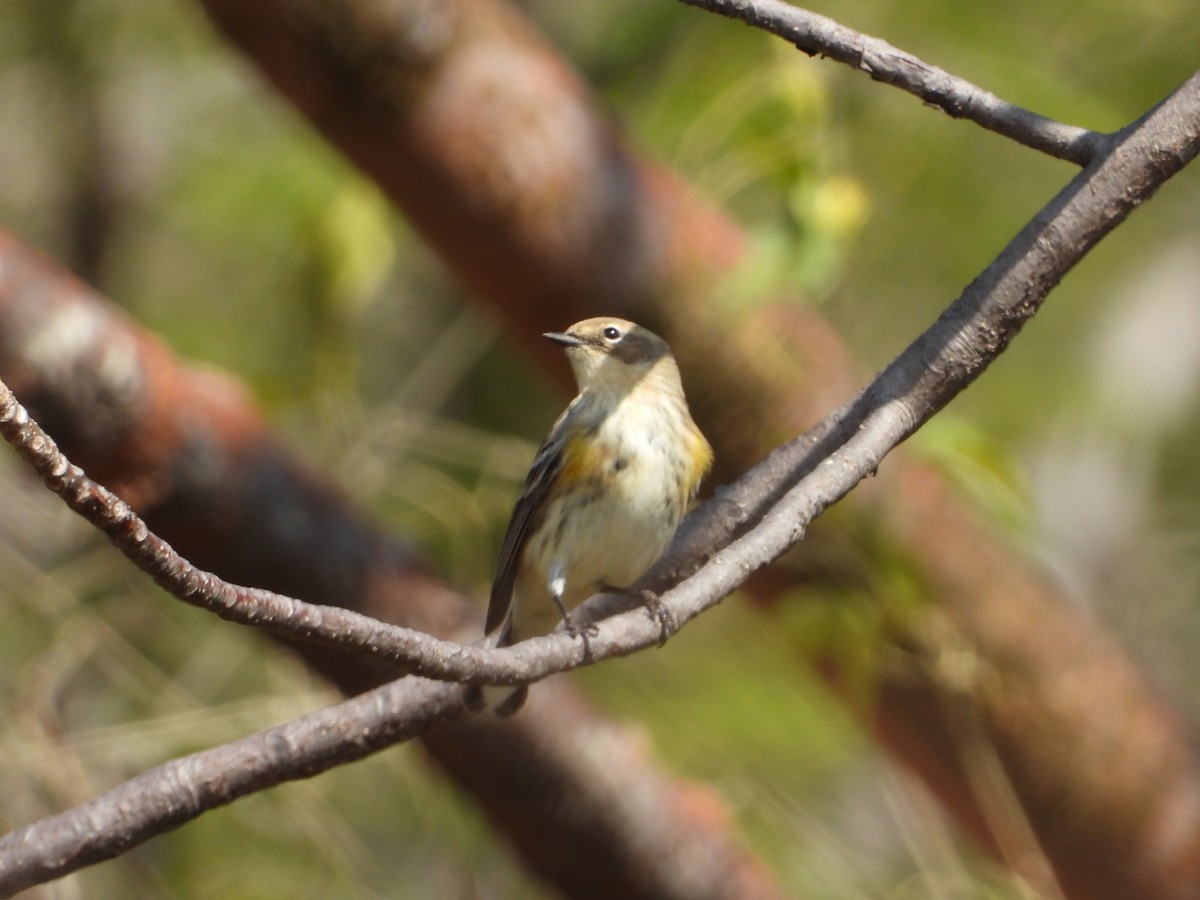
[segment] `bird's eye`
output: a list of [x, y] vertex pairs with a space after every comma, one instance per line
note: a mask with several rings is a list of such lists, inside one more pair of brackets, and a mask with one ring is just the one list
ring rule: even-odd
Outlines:
[[614, 341], [621, 337], [621, 330], [614, 326], [605, 327], [602, 332], [604, 338], [610, 341]]

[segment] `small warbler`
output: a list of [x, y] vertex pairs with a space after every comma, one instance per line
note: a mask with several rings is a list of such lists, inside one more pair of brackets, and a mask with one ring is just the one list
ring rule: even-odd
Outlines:
[[[690, 416], [676, 363], [665, 341], [641, 326], [618, 318], [591, 318], [545, 337], [564, 348], [580, 390], [539, 448], [503, 538], [490, 598], [485, 630], [490, 645], [503, 646], [512, 641], [515, 620], [528, 634], [546, 633], [555, 622], [538, 613], [558, 611], [569, 633], [577, 633], [569, 611], [596, 591], [625, 589], [638, 580], [665, 551], [712, 461], [712, 449]], [[504, 700], [497, 712], [510, 713], [519, 708], [526, 694], [523, 687]]]

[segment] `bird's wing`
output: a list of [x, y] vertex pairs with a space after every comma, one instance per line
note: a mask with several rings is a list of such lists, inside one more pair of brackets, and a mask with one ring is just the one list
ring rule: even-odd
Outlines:
[[502, 542], [491, 592], [484, 633], [490, 637], [494, 635], [494, 646], [502, 646], [507, 643], [511, 629], [514, 609], [513, 594], [522, 550], [543, 506], [543, 502], [562, 469], [564, 442], [562, 438], [564, 413], [538, 451], [514, 509]]

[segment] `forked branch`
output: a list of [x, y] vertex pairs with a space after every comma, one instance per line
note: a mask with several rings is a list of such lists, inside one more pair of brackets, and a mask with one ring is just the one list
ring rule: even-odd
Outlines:
[[955, 118], [964, 118], [1038, 151], [1080, 165], [1087, 165], [1110, 136], [1056, 121], [1006, 101], [968, 81], [928, 63], [877, 38], [862, 34], [833, 20], [779, 0], [681, 0], [687, 4], [729, 17], [777, 35], [807, 54], [825, 56], [867, 73], [872, 79], [898, 87]]

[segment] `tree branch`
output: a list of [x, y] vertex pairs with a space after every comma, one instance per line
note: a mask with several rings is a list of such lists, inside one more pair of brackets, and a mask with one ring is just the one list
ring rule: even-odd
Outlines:
[[872, 79], [898, 87], [955, 118], [963, 118], [1038, 151], [1080, 165], [1088, 165], [1109, 136], [1055, 121], [1007, 102], [969, 82], [901, 50], [880, 39], [864, 35], [833, 20], [778, 0], [681, 0], [686, 4], [732, 18], [779, 36], [807, 54], [825, 56], [867, 73]]
[[[886, 454], [975, 379], [1000, 354], [1057, 283], [1100, 240], [1200, 152], [1200, 72], [1150, 112], [1119, 133], [1111, 148], [1065, 187], [1019, 234], [948, 310], [871, 383], [856, 400], [827, 419], [812, 435], [797, 440], [745, 477], [700, 517], [702, 523], [729, 509], [751, 509], [735, 495], [777, 494], [783, 483], [765, 478], [783, 456], [794, 455], [786, 468], [802, 476], [751, 530], [717, 551], [694, 575], [663, 595], [663, 601], [682, 623], [710, 607], [802, 538], [808, 523], [876, 469]], [[458, 692], [450, 686], [410, 679], [213, 751], [171, 763], [125, 784], [85, 806], [36, 823], [0, 841], [0, 889], [15, 890], [119, 853], [131, 845], [255, 789], [309, 775], [426, 731], [462, 711]], [[655, 643], [660, 627], [643, 615], [627, 614], [602, 622], [589, 642], [589, 663]], [[543, 675], [583, 662], [577, 640], [561, 634], [528, 641], [507, 652], [517, 659], [529, 655], [531, 669]], [[741, 515], [722, 521], [718, 529], [734, 535], [750, 517]], [[345, 759], [327, 734], [336, 727], [350, 742]], [[153, 798], [142, 814], [130, 817], [132, 796]], [[695, 530], [676, 546], [695, 549]], [[30, 851], [44, 842], [55, 847], [53, 855]], [[664, 565], [679, 567], [679, 548]], [[234, 779], [238, 767], [251, 774]], [[62, 475], [63, 460], [51, 467]]]
[[[411, 629], [389, 624], [347, 608], [309, 603], [263, 589], [234, 585], [193, 565], [153, 532], [130, 506], [67, 459], [57, 445], [19, 403], [7, 385], [0, 381], [0, 433], [71, 510], [105, 533], [117, 549], [176, 598], [238, 624], [263, 628], [276, 636], [359, 652], [388, 662], [400, 664], [412, 672], [445, 681], [469, 682], [487, 663], [490, 653]], [[501, 680], [511, 676], [501, 672]]]
[[336, 766], [351, 762], [428, 731], [465, 713], [460, 691], [453, 686], [414, 678], [407, 678], [220, 747], [176, 759], [141, 774], [85, 804], [14, 831], [0, 839], [0, 896], [7, 897], [21, 890], [117, 856], [155, 836], [246, 795], [289, 781], [311, 777]]

